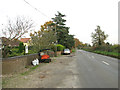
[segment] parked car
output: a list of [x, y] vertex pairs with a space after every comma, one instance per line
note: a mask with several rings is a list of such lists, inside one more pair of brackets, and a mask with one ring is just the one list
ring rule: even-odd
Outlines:
[[64, 49], [63, 54], [70, 54], [70, 49]]

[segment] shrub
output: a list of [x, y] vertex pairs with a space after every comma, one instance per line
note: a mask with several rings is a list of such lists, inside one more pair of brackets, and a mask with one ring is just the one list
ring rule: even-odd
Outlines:
[[19, 45], [19, 52], [22, 53], [24, 49], [24, 47], [23, 42], [20, 42]]
[[57, 51], [63, 51], [63, 50], [65, 47], [63, 45], [59, 44], [57, 44]]
[[56, 48], [56, 45], [52, 45], [51, 48], [51, 50], [55, 52]]
[[75, 49], [72, 49], [72, 52], [75, 52]]
[[5, 45], [3, 49], [2, 50], [2, 57], [4, 58], [8, 57], [11, 53], [11, 50], [9, 46]]

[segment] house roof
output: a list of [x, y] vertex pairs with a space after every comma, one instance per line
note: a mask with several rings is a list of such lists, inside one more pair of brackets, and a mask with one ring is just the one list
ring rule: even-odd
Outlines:
[[26, 43], [31, 39], [29, 38], [21, 38], [20, 41], [24, 43]]
[[4, 37], [2, 37], [2, 44], [6, 45], [10, 44], [10, 40], [8, 38]]
[[19, 40], [15, 40], [11, 41], [7, 38], [6, 37], [2, 37], [2, 44], [7, 45], [15, 46], [19, 46], [20, 41]]

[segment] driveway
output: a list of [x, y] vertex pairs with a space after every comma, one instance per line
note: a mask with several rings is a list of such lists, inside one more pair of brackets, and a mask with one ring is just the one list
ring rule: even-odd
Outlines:
[[[29, 73], [24, 75], [18, 74], [11, 76], [7, 77], [9, 76], [4, 76], [3, 79], [3, 88], [51, 88], [66, 87], [70, 87], [72, 88], [73, 86], [71, 82], [72, 82], [74, 78], [71, 76], [73, 76], [73, 72], [70, 70], [72, 70], [71, 67], [74, 66], [75, 57], [75, 53], [70, 54], [72, 55], [65, 55], [57, 57], [52, 58], [52, 62], [50, 63], [43, 63], [39, 64], [39, 67]], [[63, 81], [65, 80], [66, 82]]]

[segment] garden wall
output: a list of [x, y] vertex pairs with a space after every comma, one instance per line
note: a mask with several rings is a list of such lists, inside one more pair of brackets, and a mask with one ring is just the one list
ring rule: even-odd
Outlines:
[[11, 74], [20, 72], [26, 68], [27, 67], [32, 65], [31, 62], [32, 61], [37, 58], [39, 58], [38, 54], [31, 54], [29, 55], [19, 56], [7, 58], [3, 58], [2, 61], [2, 73], [3, 75], [7, 74]]
[[57, 51], [57, 56], [61, 55], [61, 51]]

